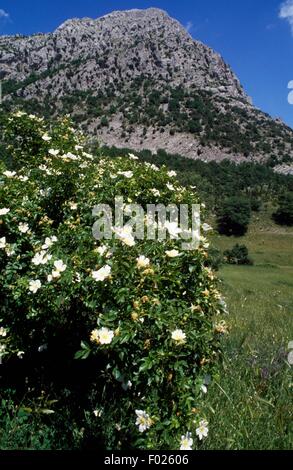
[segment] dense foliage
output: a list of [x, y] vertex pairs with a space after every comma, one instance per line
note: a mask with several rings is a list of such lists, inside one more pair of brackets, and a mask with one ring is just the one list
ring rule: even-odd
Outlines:
[[[23, 407], [25, 412], [43, 413], [72, 420], [81, 431], [80, 438], [103, 448], [152, 448], [161, 449], [196, 448], [208, 432], [208, 425], [202, 412], [202, 404], [212, 375], [217, 374], [220, 357], [220, 337], [228, 329], [220, 314], [225, 313], [225, 304], [218, 291], [216, 278], [208, 265], [207, 241], [202, 234], [198, 250], [182, 251], [180, 239], [169, 237], [165, 241], [135, 240], [131, 231], [115, 227], [118, 237], [97, 242], [92, 234], [93, 218], [92, 209], [98, 203], [109, 204], [113, 209], [115, 196], [123, 196], [128, 221], [127, 203], [138, 202], [144, 209], [148, 203], [198, 204], [199, 200], [195, 192], [180, 186], [173, 173], [150, 164], [137, 162], [134, 155], [113, 160], [106, 158], [96, 159], [84, 150], [84, 140], [71, 126], [67, 119], [60, 120], [52, 127], [36, 116], [17, 112], [8, 116], [3, 124], [6, 163], [2, 162], [0, 181], [0, 284], [2, 299], [0, 308], [1, 356], [4, 363], [3, 385], [15, 388], [19, 399], [32, 401], [33, 405]], [[145, 224], [156, 222], [145, 219]]]
[[[237, 164], [227, 160], [220, 162], [212, 161], [208, 163], [201, 160], [194, 160], [185, 158], [182, 156], [169, 154], [163, 150], [159, 150], [157, 154], [153, 154], [147, 150], [144, 150], [137, 153], [142, 161], [146, 161], [158, 165], [165, 165], [172, 170], [176, 171], [181, 184], [195, 186], [200, 194], [211, 210], [213, 210], [221, 205], [224, 199], [232, 196], [243, 197], [249, 199], [252, 211], [258, 211], [262, 203], [274, 201], [286, 191], [293, 191], [293, 176], [279, 174], [273, 171], [271, 167], [267, 165], [249, 162]], [[103, 150], [110, 156], [114, 157], [128, 154], [132, 150], [103, 147]]]
[[249, 201], [242, 198], [232, 197], [225, 200], [219, 210], [217, 224], [218, 222], [218, 230], [220, 234], [231, 236], [231, 235], [240, 236], [244, 235], [247, 231], [250, 220], [251, 214], [251, 207]]
[[[62, 97], [57, 101], [52, 97], [50, 84], [48, 88], [48, 93], [42, 101], [35, 99], [22, 99], [28, 86], [48, 77], [53, 77], [63, 69], [68, 78], [72, 77], [81, 63], [79, 59], [51, 68], [39, 74], [33, 73], [23, 81], [8, 80], [3, 82], [3, 95], [10, 95], [10, 100], [5, 100], [4, 104], [7, 109], [22, 105], [26, 111], [39, 113], [48, 116], [70, 113], [76, 124], [80, 124], [84, 130], [92, 129], [96, 134], [101, 127], [108, 127], [111, 133], [111, 121], [114, 116], [121, 118], [121, 140], [128, 142], [131, 135], [138, 126], [143, 129], [141, 133], [141, 145], [148, 132], [159, 132], [174, 135], [178, 133], [190, 133], [203, 146], [217, 145], [226, 149], [235, 154], [241, 154], [247, 157], [260, 153], [267, 157], [270, 165], [275, 166], [279, 163], [292, 161], [291, 151], [293, 140], [291, 130], [257, 110], [248, 108], [239, 100], [232, 100], [227, 97], [213, 94], [210, 90], [201, 89], [194, 85], [189, 88], [154, 79], [142, 74], [133, 78], [126, 84], [117, 78], [106, 87], [97, 91], [91, 89], [68, 91], [64, 81]], [[93, 57], [103, 69], [104, 57]]]
[[232, 249], [224, 251], [224, 256], [225, 260], [228, 264], [245, 265], [251, 265], [254, 263], [253, 262], [249, 256], [248, 249], [245, 245], [242, 245], [236, 244]]
[[281, 225], [285, 225], [292, 226], [293, 224], [293, 192], [289, 192], [282, 195], [279, 199], [279, 206], [277, 210], [273, 215], [274, 218], [277, 223]]

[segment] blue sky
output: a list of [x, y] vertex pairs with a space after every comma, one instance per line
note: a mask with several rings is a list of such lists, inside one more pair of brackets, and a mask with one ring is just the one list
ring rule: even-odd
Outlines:
[[116, 0], [101, 1], [97, 0], [0, 0], [0, 34], [27, 34], [52, 31], [68, 18], [77, 17], [89, 17], [96, 18], [114, 10], [137, 8], [157, 7], [165, 10], [189, 29], [191, 35], [218, 51], [237, 74], [246, 91], [253, 99], [255, 105], [275, 117], [280, 117], [293, 128], [293, 106], [288, 104], [288, 84], [293, 78], [293, 0], [174, 0], [142, 0], [138, 1]]

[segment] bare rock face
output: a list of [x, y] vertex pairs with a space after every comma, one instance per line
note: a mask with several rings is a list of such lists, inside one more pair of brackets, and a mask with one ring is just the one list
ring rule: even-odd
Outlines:
[[[44, 72], [52, 67], [67, 65], [73, 61], [82, 61], [81, 66], [76, 70], [75, 77], [70, 77], [66, 82], [66, 88], [73, 89], [77, 86], [81, 88], [100, 89], [117, 79], [124, 81], [143, 74], [153, 77], [161, 75], [162, 79], [170, 80], [177, 85], [189, 86], [193, 84], [205, 88], [209, 88], [236, 97], [247, 98], [236, 77], [220, 56], [198, 41], [194, 41], [181, 25], [159, 9], [152, 8], [145, 10], [117, 11], [96, 20], [87, 18], [69, 20], [62, 24], [54, 33], [29, 37], [0, 37], [0, 62], [6, 79], [24, 80], [33, 72]], [[54, 78], [56, 85], [63, 80], [58, 73]], [[62, 82], [58, 93], [64, 93]], [[40, 90], [43, 94], [47, 91], [40, 86]]]
[[[233, 158], [238, 160], [243, 158], [260, 159], [277, 155], [278, 162], [283, 156], [274, 146], [274, 139], [286, 139], [284, 154], [292, 155], [293, 134], [289, 128], [255, 109], [232, 70], [216, 52], [200, 42], [193, 39], [179, 22], [169, 17], [167, 13], [157, 8], [143, 10], [117, 11], [97, 19], [86, 18], [67, 20], [52, 33], [29, 36], [0, 36], [0, 77], [3, 81], [4, 99], [8, 106], [22, 103], [30, 109], [50, 115], [70, 113], [81, 127], [106, 143], [123, 146], [162, 148], [161, 141], [165, 141], [169, 151], [178, 151], [191, 158]], [[237, 131], [240, 136], [241, 145], [237, 145]], [[167, 139], [170, 132], [173, 139]], [[268, 145], [262, 148], [263, 142]]]

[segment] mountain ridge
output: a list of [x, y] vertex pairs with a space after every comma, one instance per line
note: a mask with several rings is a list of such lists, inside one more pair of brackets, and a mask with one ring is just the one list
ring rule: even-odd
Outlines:
[[88, 18], [66, 20], [54, 32], [27, 36], [0, 36], [0, 77], [3, 81], [4, 102], [7, 108], [21, 105], [31, 110], [53, 116], [65, 113], [71, 114], [78, 124], [93, 137], [108, 145], [137, 148], [147, 148], [155, 152], [160, 148], [192, 158], [221, 160], [227, 158], [237, 161], [247, 160], [266, 161], [270, 159], [274, 165], [292, 164], [293, 156], [293, 130], [254, 107], [237, 77], [220, 55], [201, 42], [193, 39], [183, 26], [158, 7], [144, 10], [137, 9], [113, 12], [96, 19]]

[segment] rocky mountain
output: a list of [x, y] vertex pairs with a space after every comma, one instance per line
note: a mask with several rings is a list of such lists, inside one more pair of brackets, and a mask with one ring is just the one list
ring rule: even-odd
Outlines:
[[293, 162], [293, 131], [279, 120], [275, 120], [254, 107], [231, 69], [218, 54], [200, 42], [193, 40], [184, 27], [162, 10], [151, 8], [146, 10], [117, 11], [95, 20], [89, 18], [68, 20], [52, 33], [29, 36], [0, 36], [0, 77], [3, 83], [4, 109], [18, 106], [50, 116], [70, 113], [78, 125], [90, 135], [105, 144], [136, 149], [148, 148], [153, 151], [163, 148], [170, 153], [179, 153], [190, 158], [248, 160], [269, 161], [280, 168]]

